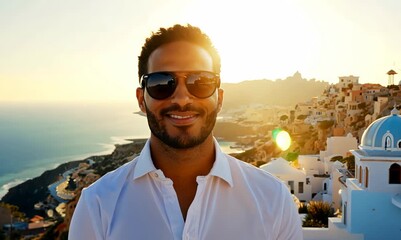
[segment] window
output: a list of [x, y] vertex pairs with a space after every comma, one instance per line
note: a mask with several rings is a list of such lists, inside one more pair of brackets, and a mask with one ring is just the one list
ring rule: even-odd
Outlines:
[[298, 193], [304, 193], [304, 182], [299, 182], [298, 185]]
[[401, 150], [401, 139], [398, 143], [398, 148], [400, 148]]
[[345, 226], [347, 222], [347, 220], [346, 222], [347, 214], [347, 202], [344, 203], [343, 218], [343, 222]]
[[367, 167], [365, 169], [365, 187], [368, 188], [368, 185], [369, 171]]
[[290, 186], [290, 190], [291, 194], [294, 194], [294, 181], [288, 181], [288, 185]]
[[385, 144], [384, 142], [385, 148], [386, 151], [387, 149], [392, 147], [392, 141], [390, 140], [392, 140], [390, 136], [386, 136], [385, 139]]
[[401, 184], [401, 166], [395, 163], [391, 165], [389, 171], [389, 184]]
[[359, 183], [362, 183], [362, 168], [360, 165], [359, 170], [359, 175], [358, 180], [359, 178]]
[[356, 179], [359, 179], [359, 171], [356, 171], [360, 168], [358, 167], [360, 166], [356, 165], [355, 166], [356, 172], [355, 170]]

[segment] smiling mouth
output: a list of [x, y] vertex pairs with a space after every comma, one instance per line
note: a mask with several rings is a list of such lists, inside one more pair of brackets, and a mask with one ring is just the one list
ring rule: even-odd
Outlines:
[[199, 114], [189, 113], [176, 114], [170, 113], [172, 114], [166, 114], [166, 115], [168, 118], [173, 124], [173, 125], [180, 126], [188, 126], [194, 124], [195, 122], [198, 118]]
[[196, 115], [187, 115], [183, 116], [177, 115], [167, 115], [171, 118], [178, 119], [188, 119], [193, 117]]

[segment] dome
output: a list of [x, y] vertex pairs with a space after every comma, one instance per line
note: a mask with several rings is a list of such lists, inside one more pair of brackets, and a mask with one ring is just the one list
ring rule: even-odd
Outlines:
[[363, 134], [360, 148], [370, 155], [373, 156], [401, 156], [401, 117], [398, 110], [394, 108], [389, 116], [386, 116], [379, 119], [370, 124]]

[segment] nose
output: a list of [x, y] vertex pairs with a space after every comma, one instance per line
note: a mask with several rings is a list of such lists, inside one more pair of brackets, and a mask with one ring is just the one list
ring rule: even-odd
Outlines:
[[171, 98], [171, 102], [179, 105], [183, 107], [184, 106], [188, 104], [193, 102], [193, 97], [189, 92], [185, 84], [185, 78], [180, 78], [179, 77], [177, 86], [173, 95]]

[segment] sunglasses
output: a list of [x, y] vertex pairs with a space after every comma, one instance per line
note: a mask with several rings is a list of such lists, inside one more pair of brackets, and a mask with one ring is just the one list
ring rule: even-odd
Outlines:
[[216, 89], [220, 87], [220, 78], [218, 74], [212, 72], [204, 71], [175, 72], [164, 71], [162, 72], [156, 72], [143, 75], [140, 80], [142, 88], [146, 88], [149, 95], [153, 98], [158, 100], [162, 100], [167, 98], [173, 95], [178, 84], [177, 73], [180, 73], [181, 77], [185, 78], [185, 84], [187, 89], [190, 94], [198, 98], [204, 99], [209, 97], [213, 95]]

